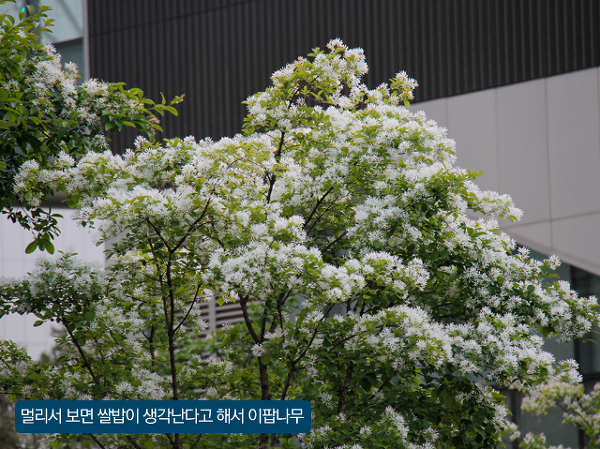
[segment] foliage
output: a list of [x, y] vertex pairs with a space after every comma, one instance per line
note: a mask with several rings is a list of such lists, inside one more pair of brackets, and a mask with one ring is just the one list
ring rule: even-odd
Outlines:
[[14, 404], [10, 402], [6, 396], [0, 394], [0, 449], [39, 449], [42, 437], [38, 434], [20, 434], [15, 431], [15, 409]]
[[[104, 151], [108, 148], [104, 132], [117, 131], [125, 127], [133, 127], [153, 139], [156, 130], [162, 130], [154, 113], [177, 112], [172, 106], [182, 98], [175, 98], [170, 105], [157, 104], [145, 97], [140, 89], [124, 89], [124, 83], [106, 83], [91, 79], [77, 87], [77, 66], [72, 63], [65, 64], [64, 70], [61, 69], [61, 59], [52, 46], [39, 44], [39, 32], [48, 31], [53, 19], [46, 18], [48, 7], [42, 6], [39, 14], [34, 14], [34, 6], [28, 6], [19, 16], [19, 21], [7, 14], [0, 15], [0, 212], [27, 229], [35, 232], [35, 241], [27, 248], [30, 253], [37, 248], [53, 252], [52, 238], [58, 234], [56, 215], [31, 203], [21, 211], [17, 206], [18, 202], [13, 193], [14, 178], [21, 164], [29, 160], [36, 160], [43, 167], [51, 166], [62, 152], [78, 158], [90, 151]], [[53, 193], [49, 187], [43, 192], [47, 195]], [[0, 4], [4, 4], [14, 0], [1, 0]]]
[[14, 407], [10, 403], [5, 396], [0, 395], [0, 449], [10, 449], [19, 447], [19, 436], [16, 432], [14, 426], [15, 426], [14, 419]]
[[[545, 285], [546, 275], [560, 263], [554, 257], [538, 263], [499, 229], [495, 216], [517, 220], [520, 214], [508, 196], [481, 191], [473, 181], [475, 174], [456, 167], [454, 142], [422, 113], [411, 113], [406, 107], [416, 83], [401, 72], [388, 84], [370, 90], [359, 81], [368, 69], [362, 52], [334, 39], [325, 51], [318, 49], [273, 74], [271, 87], [249, 98], [244, 134], [220, 140], [173, 139], [160, 146], [138, 140], [138, 149], [121, 156], [90, 152], [77, 161], [64, 152], [46, 169], [34, 160], [24, 163], [15, 179], [19, 196], [30, 203], [40, 199], [48, 188], [65, 193], [81, 224], [94, 228], [99, 242], [116, 239], [107, 268], [88, 267], [67, 253], [54, 261], [44, 261], [27, 279], [4, 283], [0, 290], [3, 312], [34, 312], [41, 320], [63, 323], [68, 333], [58, 341], [62, 352], [56, 366], [37, 366], [12, 344], [3, 342], [0, 384], [16, 398], [91, 399], [308, 399], [313, 405], [313, 428], [307, 435], [244, 434], [222, 435], [52, 435], [58, 448], [72, 438], [93, 440], [101, 447], [237, 448], [241, 447], [374, 448], [497, 448], [507, 412], [500, 394], [490, 386], [531, 387], [556, 374], [575, 381], [578, 375], [573, 361], [557, 363], [542, 347], [545, 335], [560, 335], [564, 339], [583, 336], [598, 319], [593, 298], [580, 298], [565, 281]], [[207, 336], [199, 305], [201, 301], [237, 302], [245, 321]], [[479, 212], [485, 219], [470, 219], [467, 211]]]
[[[583, 431], [589, 439], [586, 446], [592, 449], [600, 448], [600, 383], [596, 384], [591, 392], [585, 393], [583, 385], [569, 382], [559, 378], [553, 378], [545, 382], [526, 396], [523, 402], [523, 410], [544, 416], [551, 407], [559, 407], [564, 413], [563, 424], [573, 424]], [[563, 449], [562, 446], [548, 446], [544, 433], [537, 435], [528, 433], [521, 444], [524, 449]]]

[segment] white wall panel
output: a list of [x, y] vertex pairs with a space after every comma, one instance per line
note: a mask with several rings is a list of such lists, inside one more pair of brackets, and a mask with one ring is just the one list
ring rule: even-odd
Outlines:
[[551, 225], [550, 221], [546, 221], [544, 222], [524, 225], [519, 222], [515, 225], [507, 227], [503, 227], [502, 230], [510, 235], [519, 243], [532, 248], [544, 254], [551, 254], [553, 251]]
[[551, 195], [551, 208], [552, 218], [562, 218], [574, 215], [600, 211], [600, 137], [598, 129], [599, 118], [598, 103], [598, 70], [595, 68], [563, 75], [547, 78], [547, 106]]
[[474, 170], [481, 170], [485, 173], [478, 179], [478, 185], [485, 190], [498, 190], [498, 164], [496, 150], [497, 145], [496, 130], [496, 115], [495, 94], [494, 89], [448, 98], [447, 103], [448, 118], [447, 116], [448, 136], [456, 141], [458, 164], [464, 168]]
[[415, 104], [414, 106], [410, 107], [411, 111], [415, 111], [424, 110], [428, 118], [436, 121], [439, 126], [446, 128], [448, 128], [447, 101], [449, 100], [443, 98], [441, 99], [433, 100], [421, 103]]
[[511, 194], [516, 205], [524, 211], [522, 223], [531, 223], [550, 219], [550, 199], [546, 115], [540, 112], [546, 110], [545, 89], [545, 80], [537, 80], [497, 89], [498, 151], [498, 180], [499, 192]]
[[481, 187], [512, 195], [516, 205], [524, 210], [523, 221], [514, 224], [502, 219], [500, 226], [520, 243], [547, 254], [555, 253], [567, 262], [600, 276], [600, 175], [600, 68], [594, 68], [557, 76], [449, 98], [414, 104], [410, 110], [421, 110], [448, 128], [448, 135], [457, 141], [458, 166], [475, 170], [483, 170], [485, 174], [477, 180]]
[[566, 261], [588, 271], [596, 273], [600, 273], [600, 213], [596, 213], [557, 220], [552, 221], [553, 246], [553, 250]]

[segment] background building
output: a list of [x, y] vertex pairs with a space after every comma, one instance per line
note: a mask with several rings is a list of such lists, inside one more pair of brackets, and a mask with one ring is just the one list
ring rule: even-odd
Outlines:
[[[364, 81], [372, 88], [404, 69], [420, 83], [412, 110], [421, 110], [449, 130], [448, 135], [457, 141], [458, 161], [461, 167], [484, 171], [478, 182], [484, 188], [510, 194], [525, 213], [521, 223], [501, 223], [501, 228], [540, 257], [555, 253], [565, 262], [560, 273], [583, 295], [600, 295], [600, 3], [596, 0], [307, 0], [142, 0], [55, 0], [49, 3], [68, 25], [56, 25], [56, 45], [66, 58], [75, 59], [89, 76], [140, 87], [151, 99], [186, 94], [179, 117], [164, 118], [165, 137], [188, 136], [219, 138], [240, 132], [245, 110], [242, 100], [266, 87], [271, 73], [315, 47], [324, 47], [331, 38], [339, 37], [350, 47], [363, 47], [371, 70]], [[562, 416], [558, 412], [540, 423], [537, 418], [519, 414], [519, 397], [514, 391], [507, 396], [514, 415], [524, 431], [545, 431], [550, 443], [584, 447], [582, 434], [558, 426]], [[563, 345], [548, 344], [558, 359], [577, 358], [588, 386], [600, 379], [600, 345], [576, 342]], [[214, 329], [220, 322], [236, 319], [235, 311], [219, 312], [213, 303], [206, 305]], [[117, 152], [133, 145], [134, 133], [113, 135], [112, 147]], [[2, 249], [5, 258], [16, 251], [9, 247], [3, 230]]]
[[[86, 60], [87, 46], [83, 43], [87, 25], [84, 0], [45, 0], [41, 3], [52, 8], [48, 15], [56, 20], [53, 27], [53, 33], [41, 33], [40, 42], [53, 44], [62, 55], [64, 62], [76, 62], [83, 78], [88, 77]], [[33, 239], [31, 235], [2, 216], [0, 220], [0, 277], [13, 277], [21, 276], [34, 269], [36, 260], [42, 255], [38, 252], [28, 255], [23, 250]], [[37, 327], [32, 326], [37, 319], [34, 315], [25, 316], [14, 315], [0, 319], [0, 338], [6, 338], [26, 344], [32, 357], [37, 358], [44, 352], [50, 352], [54, 346], [54, 340], [52, 336], [52, 325], [47, 324]], [[56, 202], [52, 209], [65, 217], [60, 223], [61, 234], [56, 240], [56, 250], [76, 251], [83, 260], [104, 262], [103, 247], [97, 247], [92, 243], [87, 231], [76, 226], [70, 219], [72, 212], [63, 204]], [[0, 14], [9, 14], [17, 17], [20, 11], [27, 5], [37, 6], [39, 2], [31, 0], [17, 0], [16, 2], [0, 5]]]

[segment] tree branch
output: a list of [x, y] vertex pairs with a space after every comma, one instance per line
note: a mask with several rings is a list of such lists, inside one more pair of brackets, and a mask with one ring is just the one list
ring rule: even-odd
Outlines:
[[197, 299], [200, 286], [200, 283], [197, 288], [193, 299], [185, 315], [182, 319], [181, 321], [174, 331], [174, 333], [176, 333], [184, 323], [189, 315]]
[[141, 445], [140, 447], [134, 439], [130, 436], [128, 435], [126, 436], [129, 441], [135, 449], [141, 449]]
[[88, 434], [93, 441], [98, 445], [100, 449], [105, 449], [105, 447], [92, 433], [88, 433]]
[[310, 348], [318, 332], [320, 326], [333, 307], [333, 304], [328, 307], [327, 311], [323, 314], [323, 317], [319, 320], [319, 324], [316, 327], [313, 332], [313, 334], [309, 342], [304, 350], [297, 358], [292, 361], [294, 363], [299, 362], [306, 354]]
[[[93, 371], [82, 348], [77, 340], [74, 336], [72, 332], [65, 323], [65, 327], [71, 339], [75, 345], [78, 351], [82, 358], [84, 365], [94, 381], [98, 386], [102, 386], [99, 381], [93, 372]], [[64, 318], [63, 321], [64, 324]]]
[[247, 328], [251, 336], [256, 343], [261, 343], [261, 340], [256, 333], [249, 316], [247, 306], [248, 296], [240, 297], [240, 304], [245, 322]]
[[[275, 154], [275, 158], [278, 163], [282, 152], [285, 134], [285, 132], [281, 130], [281, 136], [278, 149], [277, 150]], [[270, 203], [271, 196], [275, 181], [276, 181], [276, 176], [277, 175], [273, 174], [270, 179], [269, 188], [267, 195], [266, 202]]]
[[[180, 240], [173, 248], [173, 252], [180, 248], [183, 244], [191, 232], [193, 232], [197, 226], [199, 226], [200, 222], [204, 217], [208, 210], [208, 208], [211, 202], [211, 198], [209, 198], [206, 203], [204, 208], [199, 218], [194, 221], [188, 228], [185, 234]], [[214, 193], [214, 187], [213, 190]]]
[[338, 237], [324, 248], [322, 251], [325, 252], [327, 251], [334, 245], [347, 235], [347, 230], [344, 230], [340, 235], [339, 237]]
[[311, 220], [314, 215], [321, 204], [333, 189], [333, 187], [330, 187], [321, 198], [317, 201], [315, 205], [305, 222], [302, 229], [306, 230], [308, 224]]
[[343, 385], [340, 390], [340, 397], [338, 403], [338, 407], [337, 412], [338, 414], [343, 412], [343, 408], [348, 391], [351, 380], [353, 373], [354, 368], [354, 364], [351, 360], [346, 372], [346, 377]]

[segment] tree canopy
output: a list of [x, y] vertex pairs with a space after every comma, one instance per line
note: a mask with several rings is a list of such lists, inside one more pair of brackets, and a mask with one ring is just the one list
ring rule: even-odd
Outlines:
[[[50, 190], [65, 193], [81, 224], [94, 230], [99, 243], [115, 238], [107, 267], [90, 267], [69, 254], [43, 262], [27, 279], [5, 282], [0, 288], [0, 313], [30, 312], [66, 327], [56, 365], [36, 365], [13, 343], [1, 341], [0, 386], [14, 397], [30, 399], [307, 399], [313, 406], [312, 432], [304, 435], [255, 434], [91, 435], [53, 435], [58, 446], [76, 438], [104, 447], [237, 448], [241, 447], [374, 448], [497, 448], [506, 423], [506, 408], [496, 387], [528, 388], [551, 378], [571, 382], [580, 378], [573, 361], [556, 362], [542, 347], [546, 335], [568, 339], [583, 336], [597, 320], [595, 298], [581, 298], [564, 282], [544, 282], [559, 260], [535, 261], [498, 227], [497, 216], [515, 220], [521, 215], [508, 196], [480, 190], [474, 182], [476, 174], [456, 167], [455, 144], [436, 123], [407, 109], [416, 83], [402, 72], [388, 83], [371, 90], [360, 82], [367, 69], [363, 51], [334, 41], [274, 73], [269, 88], [248, 98], [244, 133], [219, 140], [172, 139], [156, 145], [138, 138], [136, 149], [121, 155], [90, 152], [77, 159], [64, 150], [44, 166], [36, 159], [25, 162], [14, 179], [18, 197], [32, 205]], [[239, 304], [244, 321], [209, 334], [199, 304], [204, 301]]]
[[[27, 250], [32, 253], [36, 248], [53, 252], [52, 238], [59, 233], [56, 219], [58, 215], [34, 204], [20, 204], [13, 192], [14, 177], [22, 163], [35, 160], [43, 167], [53, 163], [62, 152], [77, 158], [90, 151], [104, 151], [108, 148], [106, 133], [132, 126], [153, 140], [156, 130], [161, 131], [156, 114], [177, 113], [172, 105], [182, 100], [176, 97], [168, 106], [164, 100], [160, 105], [145, 97], [141, 89], [124, 89], [124, 83], [108, 83], [93, 79], [85, 81], [81, 86], [77, 86], [78, 68], [74, 63], [61, 64], [61, 57], [52, 46], [39, 43], [41, 31], [51, 31], [52, 19], [46, 18], [49, 7], [41, 6], [37, 14], [33, 5], [23, 7], [18, 19], [8, 14], [0, 14], [0, 212], [27, 229], [35, 232], [35, 239]], [[0, 5], [11, 2], [16, 0], [1, 0]], [[53, 193], [47, 188], [46, 195]]]

